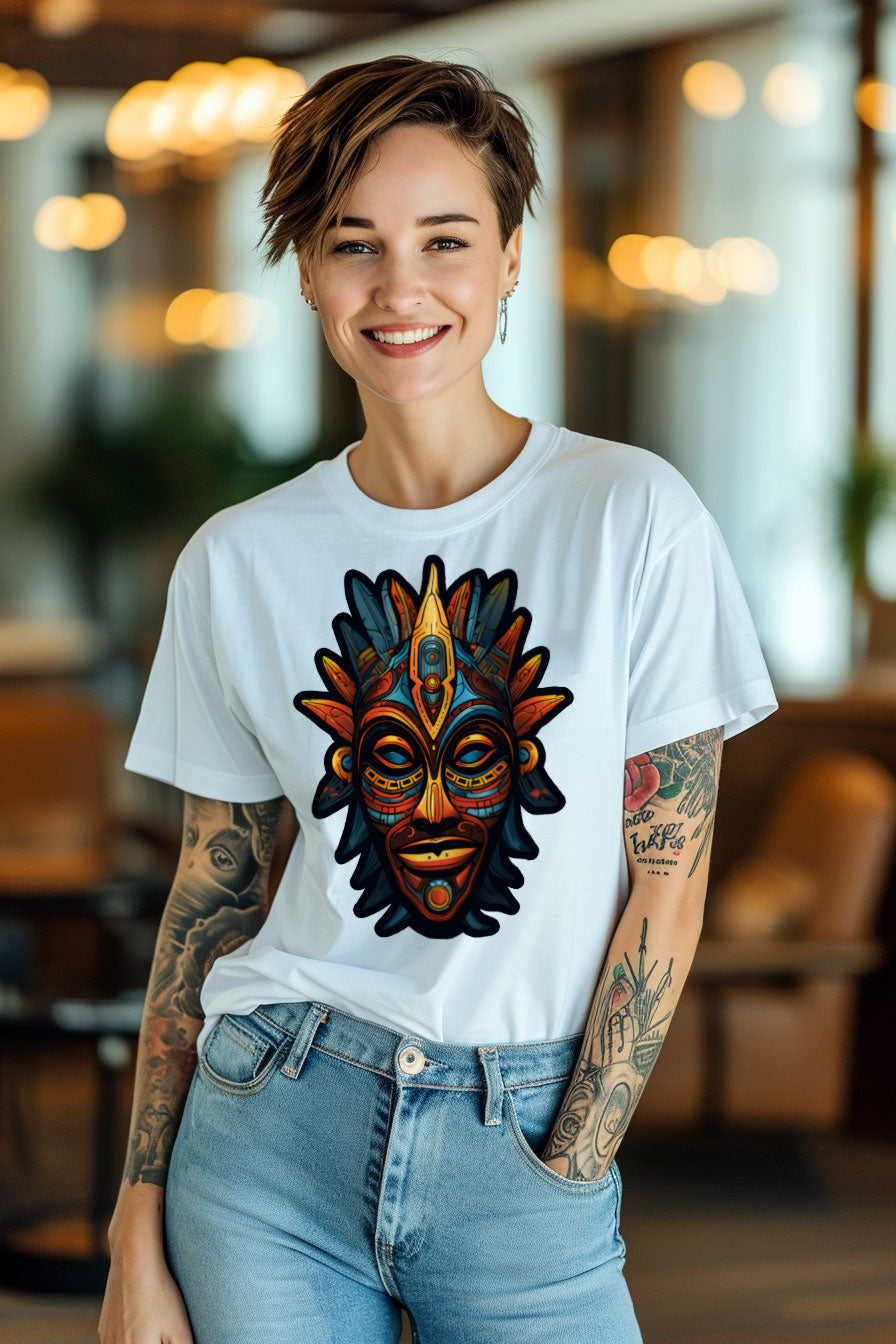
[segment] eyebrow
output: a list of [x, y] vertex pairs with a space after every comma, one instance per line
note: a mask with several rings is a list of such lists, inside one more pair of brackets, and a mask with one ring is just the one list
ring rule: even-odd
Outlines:
[[[478, 220], [468, 215], [460, 213], [453, 213], [449, 214], [435, 215], [418, 218], [415, 225], [419, 228], [433, 227], [454, 222], [467, 222], [479, 224]], [[347, 227], [371, 229], [375, 228], [373, 220], [367, 218], [351, 216], [344, 216], [340, 222], [334, 221], [327, 225], [328, 229], [340, 227]]]

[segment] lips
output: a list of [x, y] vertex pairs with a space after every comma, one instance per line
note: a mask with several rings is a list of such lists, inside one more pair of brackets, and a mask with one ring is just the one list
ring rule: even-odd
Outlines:
[[425, 340], [404, 344], [390, 344], [379, 340], [367, 331], [361, 332], [368, 343], [381, 353], [393, 358], [408, 358], [425, 352], [437, 345], [449, 330], [451, 326], [445, 326], [433, 336]]
[[453, 871], [467, 863], [475, 851], [467, 841], [451, 837], [444, 837], [437, 841], [422, 842], [403, 848], [399, 851], [399, 857], [407, 868], [424, 874], [432, 870], [441, 871]]

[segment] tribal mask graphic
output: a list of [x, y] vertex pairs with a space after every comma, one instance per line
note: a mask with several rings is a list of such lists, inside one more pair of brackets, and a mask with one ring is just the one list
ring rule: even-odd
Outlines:
[[349, 809], [335, 857], [342, 864], [360, 856], [350, 884], [362, 893], [353, 908], [359, 918], [385, 911], [373, 928], [383, 938], [409, 927], [430, 938], [492, 935], [502, 926], [487, 910], [513, 915], [521, 908], [512, 891], [525, 881], [512, 858], [533, 859], [540, 850], [523, 824], [523, 810], [536, 814], [560, 811], [566, 799], [547, 774], [538, 730], [574, 699], [568, 688], [538, 686], [550, 656], [544, 646], [522, 651], [532, 615], [524, 608], [514, 609], [518, 577], [508, 568], [489, 579], [482, 569], [470, 569], [447, 592], [442, 559], [434, 554], [425, 559], [419, 596], [394, 569], [381, 572], [374, 584], [353, 568], [344, 575], [349, 612], [332, 620], [342, 658], [320, 648], [314, 659], [329, 694], [303, 690], [294, 697], [294, 706], [333, 737], [312, 805], [313, 815], [322, 819], [344, 807]]

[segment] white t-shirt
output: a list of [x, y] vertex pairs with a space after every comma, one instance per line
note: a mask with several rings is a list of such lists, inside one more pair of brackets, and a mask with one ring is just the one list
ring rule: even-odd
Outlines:
[[583, 1031], [600, 967], [630, 890], [623, 834], [624, 763], [629, 757], [718, 725], [728, 739], [773, 713], [777, 702], [744, 596], [717, 524], [679, 470], [650, 450], [535, 421], [523, 449], [499, 476], [458, 502], [422, 510], [390, 507], [363, 493], [350, 473], [350, 445], [287, 482], [213, 515], [190, 538], [173, 567], [161, 636], [124, 766], [204, 797], [244, 804], [287, 795], [301, 826], [265, 923], [255, 937], [217, 958], [203, 983], [201, 1044], [219, 1015], [282, 1000], [317, 999], [409, 1034], [465, 1043], [542, 1040]]

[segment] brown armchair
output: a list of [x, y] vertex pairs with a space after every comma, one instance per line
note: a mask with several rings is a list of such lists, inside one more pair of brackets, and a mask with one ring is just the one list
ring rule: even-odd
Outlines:
[[638, 1107], [633, 1125], [680, 1124], [699, 1120], [751, 1125], [836, 1126], [846, 1111], [859, 976], [880, 964], [884, 952], [873, 936], [896, 833], [896, 781], [890, 771], [871, 757], [843, 749], [811, 753], [798, 762], [784, 783], [752, 852], [734, 864], [717, 888], [709, 890], [704, 934], [661, 1052]]

